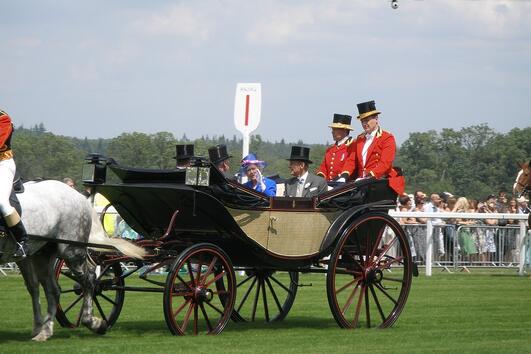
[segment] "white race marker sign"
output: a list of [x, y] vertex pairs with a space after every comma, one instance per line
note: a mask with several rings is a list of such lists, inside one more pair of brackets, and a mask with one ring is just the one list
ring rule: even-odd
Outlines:
[[241, 132], [243, 136], [243, 148], [242, 157], [245, 157], [249, 152], [250, 133], [258, 127], [260, 121], [261, 109], [261, 83], [238, 83], [237, 85], [235, 98], [234, 121], [237, 130]]

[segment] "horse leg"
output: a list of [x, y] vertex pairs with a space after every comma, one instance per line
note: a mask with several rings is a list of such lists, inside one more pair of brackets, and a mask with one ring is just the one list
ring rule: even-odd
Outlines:
[[47, 301], [47, 313], [42, 323], [41, 331], [31, 339], [37, 341], [44, 341], [53, 335], [53, 331], [54, 321], [59, 301], [60, 292], [54, 272], [55, 255], [46, 254], [48, 255], [36, 256], [35, 255], [33, 260], [37, 273], [38, 280], [43, 287]]
[[94, 270], [87, 261], [86, 250], [78, 248], [67, 248], [65, 251], [65, 261], [76, 277], [83, 288], [83, 303], [81, 313], [81, 323], [97, 334], [104, 334], [107, 329], [107, 322], [93, 315], [93, 296], [95, 285], [96, 276]]
[[33, 264], [31, 259], [25, 259], [25, 260], [17, 262], [19, 268], [24, 279], [25, 284], [26, 288], [31, 297], [33, 313], [33, 324], [32, 337], [38, 334], [41, 330], [43, 321], [41, 311], [39, 296], [39, 285], [37, 275]]

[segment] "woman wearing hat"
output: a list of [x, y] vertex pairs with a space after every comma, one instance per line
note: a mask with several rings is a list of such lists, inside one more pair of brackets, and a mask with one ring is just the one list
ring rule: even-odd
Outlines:
[[350, 147], [355, 146], [353, 138], [349, 134], [352, 129], [351, 124], [352, 117], [348, 115], [334, 114], [333, 121], [329, 126], [332, 130], [332, 136], [335, 142], [333, 145], [327, 148], [325, 155], [317, 173], [328, 181], [346, 182], [349, 177], [353, 175], [355, 166], [355, 150]]
[[383, 130], [379, 124], [379, 115], [381, 112], [376, 109], [374, 100], [357, 104], [359, 114], [357, 117], [361, 124], [364, 132], [357, 137], [356, 142], [356, 158], [355, 156], [356, 170], [355, 177], [360, 178], [368, 178], [372, 177], [377, 179], [384, 178], [388, 178], [390, 187], [400, 195], [404, 193], [405, 182], [404, 177], [400, 175], [393, 167], [393, 162], [395, 157], [396, 145], [394, 136], [389, 132]]
[[0, 211], [5, 223], [15, 238], [17, 244], [17, 248], [14, 254], [15, 257], [25, 257], [28, 252], [28, 237], [25, 228], [17, 211], [11, 204], [9, 200], [12, 190], [16, 167], [13, 157], [13, 153], [11, 149], [11, 138], [13, 131], [13, 124], [8, 114], [0, 109]]
[[263, 161], [259, 160], [255, 154], [251, 153], [243, 158], [241, 162], [242, 172], [246, 174], [248, 181], [245, 183], [243, 185], [256, 191], [263, 193], [268, 196], [276, 196], [276, 183], [272, 180], [268, 178], [263, 176], [261, 171], [267, 164]]

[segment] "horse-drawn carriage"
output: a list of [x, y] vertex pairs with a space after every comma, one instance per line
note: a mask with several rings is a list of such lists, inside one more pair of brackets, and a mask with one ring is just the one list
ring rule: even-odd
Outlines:
[[[405, 305], [416, 268], [412, 262], [408, 241], [401, 227], [387, 212], [395, 203], [396, 195], [385, 180], [365, 180], [346, 184], [313, 198], [267, 197], [225, 177], [208, 161], [197, 157], [187, 169], [153, 170], [122, 167], [111, 160], [93, 154], [88, 160], [83, 173], [84, 182], [106, 197], [124, 220], [143, 237], [135, 243], [147, 250], [147, 255], [142, 261], [129, 258], [115, 252], [93, 250], [89, 254], [97, 269], [94, 301], [99, 313], [111, 325], [118, 319], [126, 291], [163, 292], [164, 316], [172, 334], [220, 333], [229, 321], [278, 321], [286, 317], [296, 297], [300, 273], [326, 273], [327, 298], [333, 315], [340, 327], [389, 327], [396, 321]], [[57, 318], [62, 326], [76, 326], [80, 323], [75, 308], [83, 293], [60, 260], [55, 268], [62, 292]], [[134, 273], [148, 286], [130, 286], [125, 281]], [[106, 180], [110, 170], [114, 173], [114, 183]], [[162, 270], [168, 271], [164, 282], [158, 273]], [[135, 265], [125, 269], [122, 264]]]

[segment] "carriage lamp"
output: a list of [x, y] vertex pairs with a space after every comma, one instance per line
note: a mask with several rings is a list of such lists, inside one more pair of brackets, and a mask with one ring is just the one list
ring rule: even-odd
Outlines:
[[210, 177], [210, 167], [201, 167], [193, 166], [186, 168], [186, 173], [185, 184], [187, 185], [208, 186]]
[[82, 171], [82, 179], [83, 183], [90, 184], [101, 184], [105, 183], [106, 179], [106, 159], [103, 155], [92, 153], [86, 156]]

